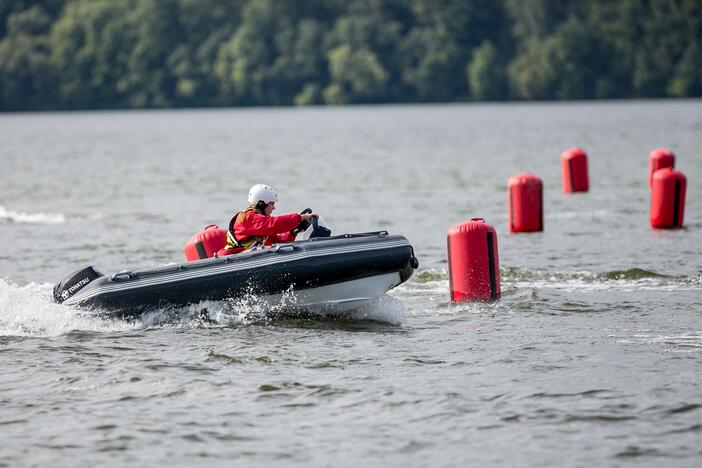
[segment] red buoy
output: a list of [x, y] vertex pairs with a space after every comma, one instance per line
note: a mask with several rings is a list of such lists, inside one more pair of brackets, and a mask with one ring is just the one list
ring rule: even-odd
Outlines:
[[224, 247], [226, 242], [227, 231], [214, 224], [209, 225], [189, 239], [184, 248], [184, 253], [187, 260], [192, 261], [213, 257], [215, 253]]
[[686, 188], [687, 183], [686, 178], [682, 172], [675, 170], [671, 167], [667, 167], [656, 171], [653, 175], [652, 180], [650, 219], [651, 226], [655, 228], [683, 228]]
[[499, 269], [497, 236], [495, 229], [489, 225], [481, 218], [473, 218], [468, 222], [455, 225], [449, 229], [447, 240], [447, 251], [449, 274], [449, 286], [451, 302], [461, 302], [475, 300], [498, 300], [501, 296]]
[[540, 178], [528, 172], [524, 172], [511, 177], [508, 181], [508, 207], [510, 232], [524, 232], [543, 231], [543, 184]]
[[659, 148], [651, 151], [649, 158], [648, 184], [650, 188], [652, 186], [653, 176], [657, 170], [668, 167], [674, 168], [675, 164], [675, 156], [672, 151], [665, 148]]
[[582, 192], [587, 192], [589, 188], [587, 154], [580, 148], [576, 147], [566, 150], [561, 154], [563, 189], [565, 193]]

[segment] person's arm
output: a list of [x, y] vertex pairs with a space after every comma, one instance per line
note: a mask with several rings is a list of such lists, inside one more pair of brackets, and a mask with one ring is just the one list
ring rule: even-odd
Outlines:
[[243, 228], [240, 235], [253, 236], [268, 236], [273, 237], [279, 234], [286, 234], [300, 224], [302, 216], [296, 213], [292, 213], [278, 216], [266, 216], [252, 212], [248, 212], [243, 221]]
[[318, 214], [313, 213], [309, 208], [301, 213], [301, 223], [296, 226], [293, 230], [284, 233], [276, 234], [275, 242], [279, 243], [294, 242], [296, 238], [297, 234], [306, 230], [310, 226], [313, 219], [318, 217]]

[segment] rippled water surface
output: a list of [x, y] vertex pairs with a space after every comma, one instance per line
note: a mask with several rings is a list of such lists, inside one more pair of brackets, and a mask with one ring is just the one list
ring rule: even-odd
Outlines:
[[[256, 466], [699, 466], [702, 461], [702, 150], [702, 105], [700, 101], [639, 102], [175, 111], [0, 115], [0, 409], [0, 466]], [[387, 229], [412, 241], [421, 265], [413, 278], [378, 302], [343, 319], [290, 316], [284, 305], [267, 309], [253, 297], [151, 312], [132, 322], [108, 319], [50, 302], [52, 284], [82, 265], [95, 264], [109, 271], [181, 261], [183, 243], [206, 223], [226, 224], [232, 211], [243, 207], [249, 185], [268, 182], [281, 192], [278, 214], [312, 206], [339, 233]], [[480, 216], [497, 228], [503, 297], [498, 303], [449, 304], [444, 239], [450, 225]], [[647, 158], [651, 148], [670, 147], [688, 180], [685, 230], [653, 231], [648, 224]], [[509, 177], [526, 169], [543, 178], [545, 189], [545, 233], [508, 235], [505, 184]], [[568, 196], [561, 193], [560, 152], [577, 144], [590, 156], [591, 192]]]

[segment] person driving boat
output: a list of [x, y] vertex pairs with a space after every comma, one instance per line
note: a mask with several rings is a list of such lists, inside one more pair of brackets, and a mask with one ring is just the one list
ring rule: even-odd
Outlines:
[[306, 226], [318, 215], [314, 213], [307, 213], [301, 214], [293, 213], [277, 216], [271, 216], [279, 197], [277, 191], [270, 186], [263, 184], [256, 184], [249, 189], [248, 200], [249, 206], [245, 209], [237, 212], [231, 219], [228, 226], [227, 243], [217, 254], [217, 256], [230, 255], [249, 250], [278, 243], [293, 242], [297, 234], [301, 230], [301, 226]]

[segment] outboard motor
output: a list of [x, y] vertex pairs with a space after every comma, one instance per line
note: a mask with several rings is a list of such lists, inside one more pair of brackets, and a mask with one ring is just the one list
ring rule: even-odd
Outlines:
[[53, 291], [53, 295], [55, 302], [61, 303], [68, 299], [91, 282], [105, 275], [93, 265], [71, 273], [68, 277], [55, 285]]

